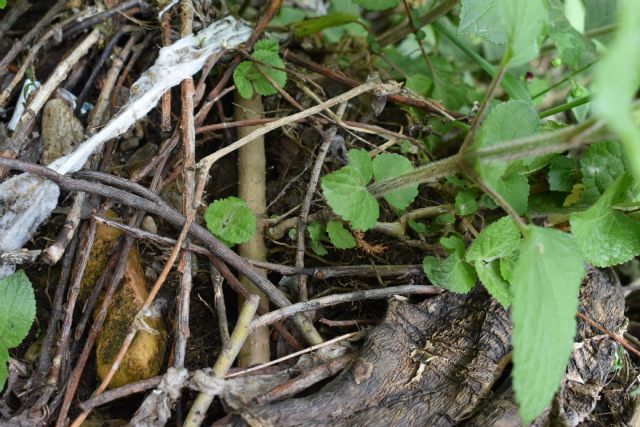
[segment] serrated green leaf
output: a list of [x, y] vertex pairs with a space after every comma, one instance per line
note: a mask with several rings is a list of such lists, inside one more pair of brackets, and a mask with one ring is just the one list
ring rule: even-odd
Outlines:
[[588, 146], [584, 152], [581, 161], [582, 182], [584, 187], [583, 194], [583, 202], [588, 203], [594, 203], [615, 180], [625, 172], [622, 151], [618, 142], [610, 141], [605, 141]]
[[353, 227], [358, 230], [365, 231], [374, 226], [379, 216], [379, 206], [376, 199], [367, 191], [362, 176], [358, 170], [350, 166], [346, 166], [337, 171], [325, 176], [321, 180], [321, 187], [328, 204], [336, 214], [340, 215], [344, 219], [350, 222]]
[[578, 175], [580, 163], [577, 159], [570, 157], [562, 156], [558, 156], [551, 161], [548, 174], [548, 180], [550, 191], [560, 191], [567, 192], [571, 191], [576, 176]]
[[252, 67], [251, 62], [243, 61], [238, 65], [234, 71], [233, 76], [235, 86], [241, 96], [248, 99], [253, 96], [253, 87], [250, 80], [247, 77]]
[[394, 7], [399, 4], [399, 0], [354, 0], [354, 3], [358, 4], [363, 7], [370, 10], [377, 10], [377, 11], [389, 9]]
[[8, 349], [18, 346], [27, 335], [35, 318], [36, 305], [33, 288], [30, 281], [24, 272], [21, 270], [13, 274], [4, 278], [0, 279], [0, 391], [4, 386], [7, 375], [7, 371], [6, 364], [9, 358]]
[[557, 230], [528, 225], [513, 274], [511, 290], [513, 296], [512, 307], [513, 335], [512, 334], [514, 368], [512, 372], [514, 392], [520, 408], [520, 415], [525, 425], [540, 415], [551, 401], [561, 382], [573, 345], [576, 328], [575, 318], [578, 306], [579, 287], [584, 273], [583, 259], [578, 246], [569, 235]]
[[464, 34], [469, 33], [482, 38], [495, 44], [504, 44], [506, 41], [506, 33], [502, 24], [497, 15], [496, 0], [463, 0], [460, 15], [460, 22], [458, 28], [458, 34]]
[[462, 191], [457, 194], [455, 198], [455, 210], [457, 215], [461, 216], [470, 215], [474, 214], [477, 210], [478, 206], [475, 195], [473, 191], [468, 190], [466, 191]]
[[456, 293], [468, 293], [475, 286], [476, 276], [475, 271], [472, 266], [465, 262], [459, 254], [456, 252], [443, 260], [430, 256], [425, 257], [423, 261], [423, 269], [429, 280], [433, 285], [439, 286]]
[[347, 152], [347, 157], [349, 160], [349, 167], [354, 169], [357, 173], [357, 177], [362, 185], [367, 185], [373, 176], [373, 162], [367, 151], [362, 149], [352, 149]]
[[[265, 74], [269, 76], [279, 87], [283, 87], [286, 83], [287, 77], [286, 72], [282, 70], [285, 66], [283, 60], [279, 57], [278, 53], [270, 50], [257, 50], [251, 56], [258, 61], [269, 65], [269, 67], [256, 63], [251, 65], [258, 68]], [[278, 93], [277, 89], [256, 70], [255, 70], [252, 81], [255, 90], [260, 94], [266, 96]]]
[[270, 39], [261, 39], [256, 42], [254, 46], [254, 52], [263, 51], [274, 53], [277, 55], [279, 51], [279, 45], [277, 41]]
[[[518, 100], [514, 100], [499, 104], [492, 109], [478, 131], [478, 136], [472, 147], [477, 148], [485, 147], [527, 136], [537, 133], [539, 126], [538, 114], [530, 102]], [[516, 174], [504, 175], [508, 168], [514, 162], [494, 162], [486, 165], [479, 162], [476, 165], [476, 170], [485, 183], [499, 194], [520, 214], [527, 211], [529, 186], [526, 177]]]
[[[409, 160], [405, 157], [394, 153], [381, 153], [374, 158], [373, 163], [373, 173], [376, 181], [381, 181], [395, 177], [413, 170], [413, 166]], [[418, 193], [418, 185], [408, 187], [387, 193], [383, 196], [386, 201], [396, 209], [401, 211], [407, 208], [414, 200]]]
[[542, 0], [510, 0], [497, 2], [497, 15], [501, 24], [505, 31], [507, 48], [506, 55], [507, 61], [510, 66], [515, 66], [523, 64], [538, 56], [539, 50], [539, 40], [546, 26], [547, 17], [545, 5]]
[[[515, 139], [532, 135], [538, 132], [539, 128], [539, 120], [537, 112], [531, 102], [519, 100], [512, 100], [497, 105], [491, 110], [481, 125], [476, 139], [472, 146], [477, 149], [495, 145]], [[509, 162], [495, 162], [481, 168], [485, 175], [501, 176], [507, 168]]]
[[464, 241], [456, 234], [452, 234], [451, 236], [445, 237], [440, 238], [439, 242], [441, 246], [445, 248], [449, 254], [457, 253], [458, 255], [463, 256], [465, 251]]
[[226, 244], [230, 246], [250, 240], [256, 229], [256, 220], [255, 216], [242, 199], [232, 196], [225, 199], [217, 200], [209, 205], [206, 210], [204, 216], [208, 230]]
[[571, 230], [575, 241], [580, 247], [587, 261], [596, 267], [606, 267], [623, 263], [640, 254], [640, 224], [619, 211], [612, 209], [612, 205], [625, 193], [629, 190], [633, 182], [632, 178], [628, 175], [623, 175], [610, 187], [606, 191], [596, 203], [584, 212], [576, 213], [570, 215]]
[[640, 75], [637, 71], [640, 67], [640, 32], [637, 27], [640, 20], [640, 8], [635, 0], [621, 0], [620, 5], [617, 30], [615, 38], [606, 56], [597, 65], [594, 82], [596, 90], [595, 101], [595, 109], [598, 114], [608, 126], [612, 130], [621, 138], [631, 171], [636, 180], [640, 180], [640, 129], [637, 125], [633, 110], [633, 104], [637, 90], [640, 86]]
[[0, 280], [0, 347], [8, 349], [18, 346], [26, 336], [30, 328], [35, 317], [35, 312], [36, 306], [33, 288], [28, 278], [24, 272], [21, 270]]
[[307, 226], [307, 231], [309, 235], [310, 241], [310, 247], [313, 252], [320, 256], [328, 255], [328, 250], [324, 246], [321, 241], [325, 233], [325, 227], [320, 223], [314, 221]]
[[488, 292], [492, 296], [506, 309], [510, 306], [512, 297], [509, 288], [509, 284], [502, 277], [500, 271], [500, 265], [499, 261], [494, 261], [490, 263], [486, 263], [482, 261], [478, 261], [474, 264], [475, 266], [476, 272], [480, 281]]
[[343, 226], [342, 222], [338, 221], [329, 221], [326, 227], [327, 233], [331, 242], [336, 248], [341, 249], [348, 249], [356, 247], [356, 242], [352, 234], [347, 230]]
[[320, 17], [312, 18], [293, 24], [292, 26], [296, 37], [300, 38], [315, 34], [326, 29], [343, 25], [359, 21], [359, 17], [355, 15], [334, 12]]
[[517, 252], [520, 244], [520, 232], [517, 226], [509, 216], [505, 216], [484, 228], [472, 243], [467, 250], [466, 257], [467, 261], [473, 263], [477, 261], [491, 262], [500, 258], [508, 257]]

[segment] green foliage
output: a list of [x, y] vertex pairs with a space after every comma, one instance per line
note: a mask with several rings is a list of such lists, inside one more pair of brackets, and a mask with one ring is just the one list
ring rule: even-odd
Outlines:
[[460, 22], [458, 28], [458, 33], [461, 34], [469, 33], [482, 38], [495, 44], [505, 44], [507, 39], [506, 32], [504, 27], [499, 20], [496, 4], [498, 0], [463, 0], [460, 15]]
[[549, 0], [549, 25], [548, 29], [549, 35], [556, 47], [563, 64], [575, 69], [583, 65], [587, 62], [593, 60], [595, 50], [592, 42], [572, 26], [565, 15], [565, 6], [561, 0]]
[[[397, 154], [389, 153], [382, 153], [377, 155], [373, 161], [373, 174], [376, 180], [379, 181], [395, 177], [413, 170], [413, 166], [409, 160], [405, 157]], [[402, 211], [410, 205], [418, 194], [418, 184], [410, 187], [405, 188], [388, 193], [383, 196], [385, 200], [397, 210]]]
[[359, 20], [358, 16], [354, 15], [335, 12], [337, 13], [330, 13], [324, 16], [307, 19], [303, 21], [294, 23], [292, 26], [296, 37], [300, 38], [312, 35], [328, 28], [336, 27], [355, 22]]
[[[539, 124], [537, 112], [531, 103], [526, 101], [509, 101], [497, 105], [492, 109], [482, 124], [473, 147], [477, 149], [494, 145], [510, 140], [535, 134], [538, 130]], [[520, 214], [524, 213], [527, 209], [529, 186], [526, 178], [517, 172], [518, 168], [510, 168], [513, 172], [507, 173], [508, 169], [514, 163], [506, 162], [495, 162], [486, 165], [477, 161], [476, 169], [480, 177], [484, 180], [485, 184], [492, 188], [499, 194]], [[521, 160], [518, 165], [524, 164]]]
[[576, 242], [580, 247], [587, 261], [597, 267], [606, 267], [623, 263], [640, 254], [640, 222], [630, 218], [623, 213], [612, 208], [613, 204], [621, 199], [630, 188], [633, 182], [632, 178], [628, 175], [623, 175], [610, 187], [604, 193], [596, 203], [584, 212], [575, 213], [570, 216], [571, 229]]
[[354, 0], [354, 2], [369, 10], [377, 10], [377, 11], [389, 9], [394, 7], [399, 4], [399, 0]]
[[242, 199], [232, 196], [224, 199], [217, 200], [209, 205], [206, 210], [204, 216], [208, 230], [228, 246], [246, 242], [251, 239], [256, 229], [256, 220], [255, 216]]
[[469, 190], [458, 192], [455, 198], [455, 208], [456, 214], [461, 215], [459, 216], [471, 215], [476, 212], [478, 206], [474, 192]]
[[619, 143], [612, 141], [604, 141], [588, 146], [585, 150], [580, 163], [582, 176], [582, 183], [584, 187], [583, 196], [583, 202], [588, 203], [593, 203], [613, 184], [615, 180], [625, 172], [625, 167], [621, 148]]
[[[379, 204], [367, 189], [367, 185], [374, 175], [377, 181], [395, 177], [413, 169], [409, 160], [400, 155], [388, 153], [381, 153], [372, 161], [368, 154], [365, 150], [353, 149], [348, 152], [347, 156], [349, 160], [348, 165], [322, 178], [321, 187], [327, 202], [334, 212], [349, 222], [353, 228], [363, 231], [370, 229], [377, 221], [379, 214]], [[417, 185], [390, 192], [384, 195], [385, 200], [398, 210], [403, 210], [412, 202], [417, 195]]]
[[328, 251], [321, 242], [325, 234], [326, 230], [322, 224], [318, 222], [311, 222], [307, 227], [307, 233], [309, 234], [310, 244], [309, 246], [313, 252], [320, 256], [324, 256], [328, 254]]
[[573, 345], [576, 328], [575, 316], [578, 306], [579, 287], [584, 273], [583, 259], [579, 248], [570, 236], [557, 230], [528, 226], [513, 273], [511, 290], [513, 295], [512, 309], [513, 333], [513, 386], [523, 422], [526, 425], [541, 413], [551, 401], [562, 379]]
[[455, 253], [443, 260], [431, 256], [425, 257], [423, 261], [423, 269], [429, 280], [433, 285], [442, 287], [452, 292], [459, 293], [467, 293], [473, 288], [476, 278], [475, 272], [472, 266], [465, 262], [459, 254]]
[[6, 6], [6, 0], [0, 0], [0, 9], [4, 9]]
[[330, 221], [327, 223], [326, 230], [328, 235], [331, 242], [336, 248], [341, 249], [348, 249], [356, 247], [356, 242], [354, 238], [350, 232], [344, 228], [342, 221]]
[[500, 271], [500, 261], [495, 261], [488, 263], [481, 261], [477, 261], [474, 265], [477, 274], [480, 281], [487, 291], [506, 309], [510, 306], [512, 298], [508, 282], [503, 277]]
[[3, 389], [7, 376], [7, 363], [9, 359], [8, 349], [18, 346], [27, 335], [35, 317], [36, 304], [33, 289], [31, 283], [24, 272], [20, 270], [13, 274], [4, 278], [0, 279], [0, 390]]
[[482, 261], [487, 262], [491, 262], [501, 258], [508, 257], [518, 251], [520, 243], [520, 232], [516, 225], [510, 217], [504, 217], [484, 228], [478, 236], [469, 247], [466, 254], [466, 260], [470, 262]]
[[368, 191], [366, 187], [373, 174], [372, 162], [365, 150], [350, 150], [347, 155], [350, 161], [348, 165], [322, 178], [321, 187], [327, 202], [334, 212], [349, 222], [356, 229], [364, 231], [372, 227], [375, 223], [379, 215], [379, 207], [377, 201]]
[[284, 70], [285, 65], [278, 52], [279, 48], [278, 43], [272, 40], [265, 39], [256, 42], [252, 56], [256, 62], [243, 61], [235, 69], [233, 75], [235, 85], [240, 95], [245, 98], [251, 98], [255, 92], [263, 96], [272, 95], [278, 93], [277, 89], [260, 73], [260, 71], [271, 78], [278, 86], [282, 87], [286, 84], [287, 76]]
[[640, 129], [633, 111], [633, 101], [640, 84], [640, 73], [636, 72], [640, 67], [640, 32], [637, 27], [640, 22], [640, 8], [635, 0], [621, 0], [618, 27], [616, 37], [604, 59], [598, 64], [594, 83], [596, 87], [596, 110], [598, 114], [621, 138], [632, 172], [636, 179], [640, 179]]
[[575, 176], [579, 173], [580, 162], [575, 158], [563, 156], [558, 156], [551, 161], [548, 174], [548, 181], [550, 190], [557, 191], [570, 192], [573, 185]]
[[546, 26], [547, 16], [545, 4], [542, 0], [512, 0], [508, 1], [500, 1], [496, 2], [498, 20], [504, 29], [506, 36], [506, 47], [503, 63], [513, 66], [524, 64], [537, 56], [539, 51], [540, 45], [539, 41]]

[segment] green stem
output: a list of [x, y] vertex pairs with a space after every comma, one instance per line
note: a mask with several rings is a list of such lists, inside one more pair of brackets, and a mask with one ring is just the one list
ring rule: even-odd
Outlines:
[[604, 124], [595, 118], [591, 118], [579, 124], [557, 130], [517, 139], [475, 150], [469, 150], [435, 162], [429, 163], [410, 172], [393, 178], [371, 184], [367, 189], [371, 194], [378, 198], [390, 192], [418, 184], [433, 182], [441, 178], [461, 172], [471, 171], [471, 166], [476, 162], [489, 163], [499, 161], [511, 161], [529, 157], [562, 152], [573, 147], [591, 142], [593, 138], [588, 140], [585, 138], [604, 128]]
[[592, 101], [593, 99], [593, 94], [590, 94], [583, 97], [577, 99], [540, 112], [539, 117], [541, 118], [545, 118], [553, 115], [559, 113], [566, 111], [578, 106], [583, 105]]
[[535, 99], [545, 94], [563, 84], [568, 81], [573, 77], [581, 73], [589, 68], [593, 65], [598, 62], [598, 60], [591, 62], [579, 69], [575, 70], [559, 81], [532, 96], [532, 99]]

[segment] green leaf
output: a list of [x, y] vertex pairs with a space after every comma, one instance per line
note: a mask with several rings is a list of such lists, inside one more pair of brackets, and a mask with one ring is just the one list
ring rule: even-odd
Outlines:
[[578, 31], [570, 24], [565, 15], [565, 5], [559, 0], [549, 0], [549, 25], [548, 32], [557, 49], [559, 55], [565, 65], [575, 69], [583, 65], [592, 60], [595, 53], [595, 50], [592, 42]]
[[[258, 68], [271, 78], [279, 87], [284, 87], [286, 83], [287, 77], [286, 72], [282, 70], [286, 67], [283, 61], [278, 54], [279, 53], [268, 50], [257, 50], [251, 56], [258, 61], [266, 64], [270, 66], [270, 68], [257, 63], [251, 65]], [[278, 93], [277, 89], [256, 70], [252, 75], [251, 73], [254, 89], [260, 94], [266, 96]]]
[[507, 49], [505, 53], [505, 58], [510, 66], [514, 66], [521, 65], [529, 61], [538, 56], [539, 50], [539, 40], [546, 25], [547, 16], [544, 4], [542, 0], [510, 0], [497, 2], [497, 14], [500, 22], [505, 31], [506, 35]]
[[570, 236], [557, 230], [528, 225], [513, 274], [512, 291], [513, 351], [513, 385], [520, 410], [520, 415], [525, 425], [541, 414], [551, 401], [561, 382], [573, 345], [576, 328], [575, 318], [578, 306], [579, 287], [584, 273], [583, 259], [579, 248]]
[[463, 260], [459, 253], [455, 252], [451, 255], [443, 260], [430, 256], [425, 257], [423, 261], [423, 269], [429, 280], [434, 285], [439, 286], [456, 293], [468, 293], [474, 286], [476, 279], [475, 271], [472, 266], [465, 262]]
[[425, 224], [421, 222], [418, 222], [412, 219], [409, 219], [408, 222], [409, 227], [415, 232], [419, 234], [424, 233], [428, 230]]
[[445, 248], [449, 254], [457, 254], [463, 257], [465, 250], [464, 241], [458, 236], [456, 234], [452, 234], [451, 236], [445, 237], [440, 238], [439, 242], [441, 246]]
[[4, 278], [0, 279], [0, 391], [3, 387], [6, 380], [7, 372], [6, 364], [9, 358], [8, 349], [18, 346], [27, 335], [35, 318], [36, 304], [33, 289], [31, 283], [25, 273], [21, 270], [13, 274]]
[[[539, 126], [539, 120], [537, 112], [531, 102], [519, 100], [512, 100], [497, 105], [490, 111], [485, 120], [481, 124], [476, 140], [473, 145], [476, 148], [486, 147], [499, 144], [514, 139], [532, 135], [538, 132]], [[506, 169], [509, 163], [505, 162], [496, 162], [484, 167], [485, 170], [490, 170], [492, 174], [500, 176]]]
[[478, 37], [481, 37], [495, 44], [505, 44], [507, 39], [505, 29], [498, 17], [496, 6], [496, 0], [463, 0], [460, 15], [460, 22], [458, 28], [458, 34], [470, 33]]
[[365, 231], [372, 227], [377, 221], [379, 214], [379, 206], [376, 199], [367, 191], [366, 186], [373, 175], [373, 164], [366, 150], [349, 150], [347, 156], [350, 161], [348, 165], [322, 178], [321, 187], [327, 202], [334, 212], [351, 223], [352, 227], [358, 230]]
[[[381, 153], [374, 158], [373, 163], [373, 173], [376, 181], [381, 181], [398, 176], [413, 170], [411, 162], [405, 157], [397, 154], [389, 153]], [[418, 185], [408, 187], [387, 193], [383, 196], [386, 201], [396, 209], [401, 211], [407, 208], [414, 200], [418, 193]]]
[[209, 231], [229, 246], [246, 242], [251, 239], [256, 229], [256, 220], [255, 216], [242, 199], [232, 196], [225, 199], [217, 200], [208, 206], [204, 215], [207, 227]]
[[430, 77], [423, 74], [412, 74], [406, 79], [405, 86], [408, 89], [424, 97], [429, 97], [433, 88], [433, 79]]
[[606, 191], [596, 203], [586, 211], [570, 215], [571, 230], [575, 240], [580, 247], [588, 262], [597, 267], [606, 267], [623, 263], [640, 254], [640, 223], [628, 217], [622, 212], [612, 209], [612, 205], [627, 192], [633, 183], [632, 178], [628, 175], [623, 175], [610, 187]]
[[593, 203], [603, 194], [605, 190], [611, 186], [615, 180], [625, 172], [625, 167], [622, 153], [619, 142], [609, 141], [604, 141], [589, 146], [585, 149], [581, 162], [582, 181], [584, 188], [582, 200], [586, 203]]
[[477, 274], [480, 281], [488, 292], [492, 296], [506, 309], [510, 306], [512, 298], [509, 288], [509, 284], [502, 277], [500, 271], [500, 265], [499, 261], [494, 261], [490, 263], [486, 263], [482, 261], [477, 261], [475, 264]]
[[615, 21], [618, 4], [618, 0], [583, 0], [585, 11], [585, 15], [584, 30], [586, 31], [608, 25], [614, 23]]
[[475, 196], [474, 192], [469, 190], [458, 192], [455, 198], [455, 210], [457, 215], [462, 216], [474, 214], [477, 210], [478, 206]]
[[399, 0], [354, 0], [354, 3], [358, 4], [367, 9], [372, 10], [377, 10], [377, 11], [389, 9], [394, 7], [398, 5]]
[[558, 156], [551, 161], [548, 174], [548, 180], [550, 191], [557, 191], [570, 192], [574, 182], [574, 178], [579, 174], [579, 161], [575, 158], [563, 156]]
[[321, 241], [321, 240], [325, 233], [325, 227], [320, 223], [314, 221], [307, 226], [307, 231], [309, 235], [310, 241], [310, 247], [313, 252], [320, 256], [328, 255], [328, 250], [324, 246]]
[[345, 229], [341, 221], [329, 221], [326, 227], [327, 233], [331, 242], [336, 248], [341, 249], [348, 249], [356, 247], [356, 242], [354, 238], [350, 232]]
[[[530, 102], [518, 100], [513, 100], [508, 102], [498, 104], [490, 112], [479, 129], [477, 138], [473, 145], [476, 149], [527, 136], [537, 133], [539, 126], [538, 114]], [[527, 211], [529, 187], [526, 177], [516, 174], [511, 174], [503, 176], [512, 162], [495, 162], [485, 165], [479, 162], [476, 165], [476, 170], [485, 183], [499, 194], [515, 209], [519, 215]]]
[[526, 213], [528, 206], [528, 200], [530, 188], [527, 178], [521, 175], [514, 175], [510, 176], [506, 176], [490, 184], [505, 200], [514, 210], [519, 215]]
[[292, 26], [296, 37], [300, 38], [315, 34], [325, 29], [335, 27], [349, 23], [358, 22], [359, 18], [358, 16], [344, 13], [329, 13], [327, 15], [309, 19], [293, 24]]
[[596, 89], [595, 102], [595, 110], [607, 125], [621, 138], [631, 170], [636, 179], [640, 181], [640, 129], [634, 120], [633, 107], [633, 102], [640, 84], [640, 74], [636, 71], [640, 69], [640, 32], [637, 27], [640, 22], [640, 8], [635, 0], [621, 0], [619, 8], [618, 25], [616, 36], [606, 56], [597, 66], [594, 82]]
[[296, 22], [302, 21], [306, 17], [306, 13], [302, 10], [294, 7], [286, 6], [282, 6], [279, 12], [270, 23], [271, 26], [288, 26]]
[[244, 98], [251, 98], [253, 95], [253, 87], [251, 82], [248, 77], [253, 65], [247, 61], [243, 61], [238, 65], [234, 71], [233, 75], [234, 83], [240, 95]]
[[520, 242], [520, 232], [517, 226], [509, 216], [505, 216], [484, 228], [467, 250], [466, 256], [466, 260], [472, 263], [481, 260], [487, 262], [491, 262], [500, 258], [507, 257], [517, 252]]
[[360, 183], [363, 185], [367, 185], [373, 176], [373, 163], [367, 151], [362, 149], [352, 149], [347, 152], [347, 157], [349, 160], [349, 167], [355, 170]]
[[236, 87], [240, 95], [245, 98], [252, 98], [254, 90], [261, 95], [267, 96], [278, 93], [277, 89], [258, 71], [258, 67], [265, 74], [271, 78], [278, 86], [284, 87], [287, 77], [285, 72], [281, 70], [286, 67], [279, 55], [279, 46], [277, 42], [269, 39], [264, 39], [256, 42], [252, 56], [256, 61], [269, 65], [267, 66], [261, 64], [244, 61], [238, 65], [234, 71], [233, 76]]
[[4, 9], [6, 6], [6, 0], [0, 0], [0, 9]]

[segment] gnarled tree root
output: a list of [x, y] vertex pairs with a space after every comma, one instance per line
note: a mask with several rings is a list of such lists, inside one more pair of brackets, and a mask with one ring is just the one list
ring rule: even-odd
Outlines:
[[[382, 323], [371, 330], [358, 356], [350, 366], [319, 391], [305, 398], [294, 398], [266, 405], [248, 404], [234, 410], [237, 415], [228, 421], [233, 425], [272, 426], [406, 426], [493, 425], [514, 426], [521, 425], [505, 367], [509, 362], [511, 326], [509, 314], [479, 287], [468, 295], [445, 293], [417, 304], [393, 300]], [[574, 426], [589, 417], [607, 380], [617, 346], [611, 338], [579, 320], [578, 333], [572, 356], [559, 392], [547, 411], [535, 421], [533, 425], [544, 425], [550, 422]], [[612, 272], [590, 268], [580, 292], [580, 312], [614, 333], [622, 333], [625, 324], [624, 301], [618, 280]]]

